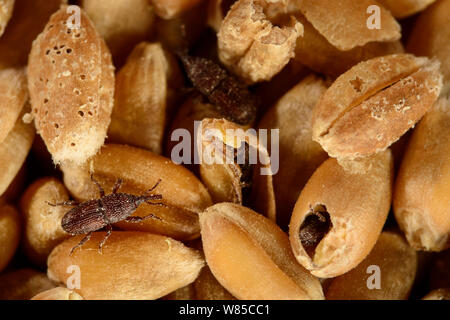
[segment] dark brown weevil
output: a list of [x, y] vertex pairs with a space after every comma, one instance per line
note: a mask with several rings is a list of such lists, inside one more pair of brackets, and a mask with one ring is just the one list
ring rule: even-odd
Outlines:
[[192, 56], [187, 53], [187, 50], [179, 50], [177, 53], [181, 60], [187, 75], [194, 88], [206, 97], [213, 106], [227, 119], [241, 125], [247, 125], [253, 123], [256, 117], [257, 103], [255, 98], [246, 87], [246, 86], [220, 66], [211, 60], [201, 57]]
[[118, 179], [114, 186], [111, 194], [106, 195], [99, 182], [95, 180], [91, 173], [91, 180], [99, 187], [100, 199], [95, 199], [80, 203], [73, 201], [69, 201], [55, 204], [47, 203], [53, 206], [75, 206], [63, 216], [61, 224], [63, 230], [71, 235], [87, 234], [76, 246], [71, 249], [70, 254], [72, 254], [76, 248], [80, 247], [89, 240], [93, 232], [106, 227], [108, 228], [105, 238], [99, 243], [99, 252], [101, 252], [103, 246], [112, 232], [112, 224], [125, 220], [126, 222], [137, 223], [150, 218], [161, 219], [152, 214], [143, 217], [131, 216], [143, 202], [153, 205], [165, 205], [160, 202], [149, 202], [152, 200], [161, 200], [163, 196], [159, 194], [153, 195], [148, 194], [155, 189], [161, 181], [160, 180], [150, 189], [142, 195], [138, 196], [130, 194], [117, 192], [122, 184], [122, 179]]

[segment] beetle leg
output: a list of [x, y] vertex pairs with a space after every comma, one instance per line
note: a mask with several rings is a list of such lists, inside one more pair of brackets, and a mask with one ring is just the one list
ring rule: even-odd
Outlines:
[[138, 223], [144, 220], [146, 220], [152, 218], [160, 220], [162, 219], [152, 214], [150, 214], [148, 215], [143, 217], [135, 216], [131, 216], [126, 218], [125, 221], [127, 222], [134, 223]]
[[107, 232], [105, 236], [102, 240], [99, 245], [99, 253], [102, 253], [102, 249], [103, 245], [104, 245], [111, 234], [112, 232], [112, 228], [111, 224], [108, 224], [107, 228], [108, 228]]
[[57, 203], [54, 204], [47, 201], [47, 204], [51, 206], [77, 206], [79, 203], [77, 201], [73, 200], [69, 201], [68, 201]]
[[123, 182], [124, 181], [120, 178], [118, 179], [116, 180], [118, 181], [116, 181], [112, 191], [113, 194], [117, 193], [117, 192], [120, 188]]
[[76, 246], [72, 248], [69, 255], [72, 255], [75, 250], [80, 247], [85, 243], [91, 238], [92, 232], [89, 232]]
[[100, 196], [101, 198], [105, 196], [105, 194], [104, 190], [98, 181], [93, 177], [93, 173], [91, 173], [90, 178], [91, 176], [91, 181], [93, 181], [97, 186], [99, 190]]
[[157, 203], [148, 201], [146, 203], [150, 205], [157, 205], [165, 207], [166, 207], [168, 206], [164, 203], [162, 202], [155, 202]]

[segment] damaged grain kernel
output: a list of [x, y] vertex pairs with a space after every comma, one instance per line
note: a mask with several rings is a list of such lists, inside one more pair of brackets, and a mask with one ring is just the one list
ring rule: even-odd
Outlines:
[[332, 227], [329, 214], [324, 206], [318, 205], [313, 209], [311, 209], [311, 213], [307, 215], [301, 226], [300, 225], [299, 237], [303, 247], [310, 257], [313, 257], [317, 246], [329, 231]]
[[[109, 51], [103, 40], [86, 14], [80, 10], [80, 29], [71, 29], [65, 24], [71, 15], [66, 11], [67, 7], [63, 6], [51, 17], [45, 29], [33, 43], [29, 58], [28, 69], [28, 82], [36, 129], [43, 139], [56, 164], [65, 161], [73, 161], [81, 164], [96, 153], [103, 144], [105, 139], [113, 106], [114, 90], [114, 69]], [[81, 118], [79, 110], [88, 115]], [[71, 76], [63, 76], [64, 73]], [[68, 49], [72, 50], [69, 54]]]
[[345, 273], [357, 266], [366, 256], [374, 246], [380, 234], [389, 212], [391, 201], [393, 174], [392, 170], [393, 162], [391, 153], [389, 149], [371, 159], [371, 165], [365, 173], [355, 173], [347, 171], [341, 167], [335, 159], [328, 159], [316, 170], [300, 194], [292, 214], [289, 230], [290, 241], [294, 254], [298, 261], [314, 275], [323, 278], [335, 277]]
[[231, 202], [243, 205], [247, 205], [275, 221], [276, 212], [272, 178], [272, 174], [261, 174], [261, 170], [271, 173], [271, 162], [266, 148], [261, 143], [256, 135], [249, 132], [245, 132], [244, 128], [223, 119], [204, 119], [201, 123], [201, 129], [197, 133], [197, 141], [201, 143], [200, 147], [203, 161], [200, 165], [200, 176], [215, 202]]
[[179, 56], [184, 66], [186, 73], [195, 89], [202, 93], [224, 118], [242, 125], [251, 125], [254, 121], [256, 117], [257, 106], [255, 97], [249, 92], [245, 85], [217, 64], [210, 60], [205, 58], [191, 56], [186, 53], [179, 53]]
[[[284, 17], [279, 13], [287, 10], [286, 3], [282, 1], [277, 2], [262, 0], [239, 0], [232, 5], [225, 18], [218, 33], [218, 52], [220, 60], [231, 70], [248, 83], [253, 83], [270, 79], [286, 65], [293, 56], [297, 38], [303, 36], [303, 25], [293, 17]], [[273, 17], [271, 12], [277, 12]]]
[[439, 71], [439, 62], [425, 58], [419, 58], [409, 54], [396, 54], [376, 58], [360, 63], [339, 77], [324, 94], [315, 107], [313, 113], [313, 139], [321, 144], [331, 157], [351, 160], [370, 156], [386, 149], [419, 121], [438, 98], [442, 85], [442, 76]]

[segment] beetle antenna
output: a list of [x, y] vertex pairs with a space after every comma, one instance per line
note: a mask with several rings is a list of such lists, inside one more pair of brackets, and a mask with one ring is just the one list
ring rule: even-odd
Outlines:
[[146, 196], [152, 191], [157, 188], [157, 187], [160, 183], [162, 180], [160, 179], [159, 178], [155, 185], [144, 193], [143, 195]]

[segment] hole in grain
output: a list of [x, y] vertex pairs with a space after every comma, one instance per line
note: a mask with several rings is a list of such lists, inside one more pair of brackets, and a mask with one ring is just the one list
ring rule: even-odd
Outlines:
[[59, 124], [58, 123], [54, 123], [54, 126], [57, 130], [59, 128]]
[[72, 142], [71, 145], [73, 148], [75, 145], [75, 143]]
[[71, 50], [73, 49], [69, 48], [67, 49], [66, 50], [67, 54], [69, 54], [73, 51]]
[[76, 33], [75, 36], [77, 38], [78, 38], [82, 35], [80, 33]]
[[81, 76], [80, 74], [80, 79], [83, 80], [87, 79], [86, 78], [86, 75], [82, 74]]
[[55, 53], [59, 55], [60, 53], [61, 55], [61, 50], [60, 52], [59, 50]]
[[52, 60], [52, 64], [55, 64], [55, 60]]
[[60, 49], [63, 49], [65, 46], [66, 45], [62, 45], [61, 44]]
[[301, 242], [303, 247], [309, 256], [313, 259], [315, 252], [316, 248], [320, 242], [326, 235], [332, 227], [330, 216], [326, 209], [325, 205], [316, 205], [308, 214], [300, 227], [299, 236]]
[[71, 29], [67, 29], [67, 34], [71, 34]]
[[49, 55], [50, 53], [50, 49], [46, 50], [46, 55]]
[[44, 105], [46, 102], [47, 104], [49, 100], [46, 98], [44, 100]]
[[84, 117], [84, 112], [80, 110], [79, 112], [78, 110], [78, 114], [82, 117]]
[[88, 115], [91, 116], [93, 116], [93, 113], [90, 111], [88, 111]]
[[76, 95], [80, 95], [81, 94], [80, 90], [76, 89], [75, 88], [74, 92]]
[[356, 79], [350, 81], [350, 83], [353, 87], [355, 91], [360, 92], [362, 91], [362, 86], [364, 85], [364, 81], [358, 77], [354, 78]]
[[88, 100], [91, 104], [92, 103], [94, 102], [94, 99], [91, 97], [89, 97]]

